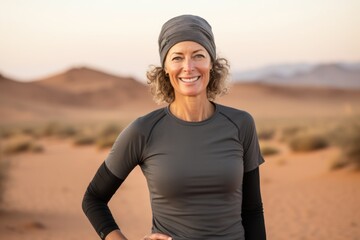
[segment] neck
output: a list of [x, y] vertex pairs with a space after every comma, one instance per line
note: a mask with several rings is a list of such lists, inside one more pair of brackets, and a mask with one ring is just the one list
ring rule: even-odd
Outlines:
[[170, 110], [172, 114], [176, 116], [176, 117], [185, 121], [192, 122], [199, 122], [207, 119], [211, 117], [215, 110], [213, 105], [207, 98], [205, 101], [201, 101], [194, 99], [189, 99], [182, 101], [176, 101], [176, 98], [175, 101], [170, 104]]

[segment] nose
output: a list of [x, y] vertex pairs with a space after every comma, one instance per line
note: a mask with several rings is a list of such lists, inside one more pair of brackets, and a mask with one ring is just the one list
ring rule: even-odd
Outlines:
[[192, 72], [194, 69], [194, 63], [193, 59], [189, 58], [186, 58], [184, 62], [183, 69], [184, 72]]

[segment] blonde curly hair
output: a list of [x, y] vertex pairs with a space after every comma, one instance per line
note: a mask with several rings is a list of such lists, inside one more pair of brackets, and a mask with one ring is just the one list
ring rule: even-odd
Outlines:
[[[166, 103], [170, 103], [174, 101], [175, 97], [174, 90], [170, 82], [169, 78], [166, 74], [163, 67], [157, 66], [152, 65], [146, 74], [148, 80], [147, 83], [149, 84], [151, 93], [152, 93], [154, 101], [159, 104], [166, 102]], [[212, 68], [210, 72], [210, 79], [209, 83], [207, 87], [207, 95], [208, 99], [212, 101], [216, 99], [216, 97], [224, 95], [228, 92], [228, 78], [230, 67], [228, 60], [224, 58], [217, 58], [212, 64]]]

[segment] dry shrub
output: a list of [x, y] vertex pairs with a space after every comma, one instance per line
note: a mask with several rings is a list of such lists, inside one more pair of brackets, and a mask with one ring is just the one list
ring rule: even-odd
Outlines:
[[270, 140], [274, 137], [275, 133], [275, 130], [273, 129], [261, 129], [258, 133], [258, 135], [257, 133], [259, 139], [262, 140]]
[[353, 167], [357, 170], [360, 170], [360, 120], [352, 120], [345, 122], [338, 126], [330, 135], [334, 141], [335, 144], [341, 148], [342, 154], [334, 162], [331, 168], [336, 169], [347, 167]]
[[106, 148], [111, 147], [119, 134], [122, 130], [122, 129], [121, 125], [110, 123], [106, 124], [91, 126], [87, 126], [89, 127], [83, 126], [83, 127], [80, 132], [80, 129], [77, 134], [74, 138], [74, 144], [77, 145], [89, 145], [94, 144], [99, 148]]
[[9, 162], [4, 160], [2, 153], [0, 153], [0, 202], [2, 202], [4, 196], [5, 190], [5, 183], [7, 179], [7, 177], [9, 166]]
[[328, 147], [329, 143], [327, 139], [324, 137], [320, 135], [310, 134], [302, 134], [292, 138], [289, 142], [289, 145], [292, 150], [296, 152], [304, 152], [322, 149]]
[[26, 127], [22, 127], [24, 128], [20, 129], [20, 133], [24, 135], [32, 136], [36, 137], [38, 134], [38, 129], [36, 127], [32, 127], [28, 126]]
[[116, 135], [111, 135], [107, 136], [103, 136], [98, 138], [96, 142], [97, 147], [101, 149], [110, 148], [114, 143], [117, 137]]
[[79, 130], [73, 126], [62, 124], [61, 124], [57, 122], [50, 122], [43, 126], [41, 130], [36, 131], [38, 136], [48, 137], [52, 137], [52, 136], [61, 138], [65, 138], [75, 136], [77, 133], [78, 135]]
[[74, 142], [73, 140], [74, 145], [78, 146], [85, 145], [91, 145], [95, 143], [96, 141], [95, 137], [90, 135], [80, 134], [74, 137]]
[[265, 147], [261, 147], [261, 152], [263, 156], [266, 156], [275, 155], [279, 153], [279, 150], [277, 148], [269, 146], [263, 146]]
[[4, 153], [8, 154], [12, 154], [24, 152], [41, 152], [44, 150], [43, 146], [38, 144], [31, 139], [19, 136], [20, 137], [14, 138], [12, 139], [7, 142], [4, 147]]
[[117, 137], [122, 130], [123, 128], [122, 126], [114, 124], [107, 124], [100, 129], [97, 140], [96, 139], [96, 144], [98, 148], [102, 149], [106, 148], [110, 148], [114, 143]]
[[290, 127], [285, 127], [282, 131], [281, 137], [281, 141], [285, 141], [286, 142], [290, 140], [300, 133], [306, 130], [304, 129], [306, 128], [299, 126], [288, 126]]
[[13, 136], [14, 134], [15, 136], [15, 132], [14, 130], [9, 128], [1, 127], [0, 130], [0, 138], [3, 139], [7, 139]]
[[119, 135], [119, 134], [122, 130], [123, 129], [122, 126], [110, 123], [102, 127], [99, 132], [99, 136], [115, 136]]

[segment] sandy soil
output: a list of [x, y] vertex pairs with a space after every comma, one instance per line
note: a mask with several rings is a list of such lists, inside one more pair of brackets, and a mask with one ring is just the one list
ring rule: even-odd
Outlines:
[[[10, 158], [11, 163], [5, 198], [1, 206], [0, 217], [0, 239], [12, 240], [17, 239], [41, 240], [46, 239], [54, 240], [61, 239], [99, 239], [81, 209], [81, 202], [84, 191], [96, 170], [106, 156], [109, 150], [98, 150], [92, 146], [76, 147], [67, 141], [47, 139], [42, 140], [46, 150], [42, 153], [30, 153], [15, 155]], [[329, 172], [330, 161], [339, 153], [338, 149], [332, 148], [311, 153], [293, 154], [286, 147], [277, 145], [283, 150], [279, 155], [266, 158], [266, 163], [262, 165], [261, 170], [262, 189], [268, 238], [272, 240], [299, 239], [297, 240], [327, 239], [338, 240], [342, 239], [353, 240], [360, 239], [360, 174], [347, 171]], [[135, 169], [110, 202], [115, 217], [129, 239], [139, 239], [150, 231], [151, 218], [146, 182], [139, 169]]]

